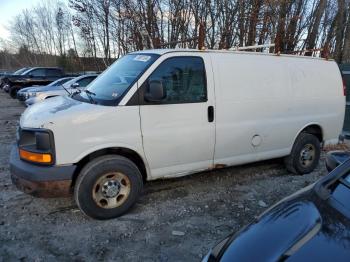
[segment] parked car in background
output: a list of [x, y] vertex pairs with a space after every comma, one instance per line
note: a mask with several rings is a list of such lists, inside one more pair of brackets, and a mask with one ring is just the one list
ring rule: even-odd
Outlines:
[[66, 78], [61, 78], [45, 86], [36, 86], [24, 88], [17, 92], [17, 99], [21, 100], [19, 101], [24, 101], [33, 96], [35, 96], [36, 92], [39, 90], [49, 90], [56, 87], [61, 86], [68, 81], [69, 81], [75, 78], [73, 77], [64, 77]]
[[[14, 75], [19, 75], [23, 74], [31, 68], [29, 67], [25, 67], [23, 68], [22, 68], [18, 70], [13, 73], [9, 74], [4, 74], [0, 76], [0, 88], [3, 89], [5, 85], [6, 81], [5, 79]], [[8, 90], [7, 91], [8, 93]]]
[[327, 155], [327, 163], [331, 163], [334, 169], [337, 165], [332, 164], [337, 163], [341, 165], [319, 181], [301, 190], [279, 202], [267, 210], [255, 221], [235, 234], [227, 237], [216, 245], [203, 260], [203, 262], [227, 261], [238, 261], [242, 262], [259, 261], [325, 261], [342, 262], [349, 261], [350, 253], [350, 163], [348, 152], [332, 152]]
[[287, 169], [291, 172], [300, 175], [312, 172], [318, 164], [322, 145], [337, 143], [343, 125], [345, 106], [345, 99], [341, 75], [338, 66], [334, 61], [309, 57], [281, 56], [248, 52], [183, 50], [178, 49], [140, 51], [126, 55], [115, 62], [85, 89], [72, 95], [54, 98], [27, 108], [21, 117], [18, 139], [10, 159], [13, 181], [23, 191], [37, 195], [50, 195], [62, 196], [74, 191], [75, 200], [80, 209], [89, 216], [100, 219], [113, 218], [124, 214], [140, 197], [144, 181], [182, 176], [202, 171], [275, 158], [284, 157]]
[[0, 70], [0, 77], [6, 75], [13, 74], [14, 72], [13, 71], [5, 70]]
[[54, 97], [66, 95], [69, 93], [79, 92], [79, 90], [84, 88], [94, 80], [98, 75], [83, 75], [85, 76], [80, 76], [72, 79], [68, 81], [62, 85], [60, 85], [52, 87], [36, 88], [32, 88], [27, 91], [27, 99], [25, 102], [26, 105], [29, 106], [38, 102], [40, 102], [46, 99]]
[[20, 75], [13, 75], [5, 78], [4, 80], [6, 84], [5, 88], [9, 90], [10, 95], [12, 98], [16, 98], [17, 93], [20, 89], [31, 86], [36, 85], [47, 85], [52, 82], [56, 80], [66, 76], [63, 69], [55, 67], [34, 67], [24, 73]]

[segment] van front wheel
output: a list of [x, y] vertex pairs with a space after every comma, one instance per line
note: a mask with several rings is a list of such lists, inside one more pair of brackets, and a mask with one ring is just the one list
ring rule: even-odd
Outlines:
[[136, 201], [141, 192], [143, 185], [142, 175], [136, 165], [131, 161], [125, 157], [113, 155], [106, 155], [95, 159], [88, 163], [81, 171], [77, 179], [74, 190], [74, 196], [76, 203], [81, 211], [88, 216], [98, 219], [108, 219], [117, 217], [125, 213]]
[[297, 138], [294, 144], [290, 155], [285, 158], [285, 162], [287, 170], [295, 174], [299, 174], [299, 175], [311, 173], [317, 166], [320, 158], [320, 143], [317, 137], [313, 135], [308, 133], [302, 132]]

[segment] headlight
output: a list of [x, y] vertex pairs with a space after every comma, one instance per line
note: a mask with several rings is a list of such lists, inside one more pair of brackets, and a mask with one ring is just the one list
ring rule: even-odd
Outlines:
[[20, 158], [23, 160], [31, 162], [50, 165], [54, 163], [54, 144], [53, 135], [51, 131], [42, 129], [33, 129], [29, 130], [25, 129], [20, 129], [18, 137], [18, 143]]
[[26, 98], [27, 97], [28, 98], [36, 96], [38, 94], [35, 92], [27, 92]]

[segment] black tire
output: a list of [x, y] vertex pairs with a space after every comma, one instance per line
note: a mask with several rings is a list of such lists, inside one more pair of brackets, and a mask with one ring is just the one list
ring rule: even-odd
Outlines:
[[[87, 216], [97, 219], [109, 219], [118, 217], [125, 213], [136, 201], [141, 193], [143, 186], [143, 181], [142, 176], [137, 166], [131, 161], [125, 157], [114, 155], [105, 155], [97, 158], [88, 163], [81, 171], [76, 181], [74, 191], [74, 199], [80, 210]], [[102, 195], [102, 192], [105, 186], [101, 186], [97, 183], [102, 179], [109, 179], [105, 176], [112, 173], [118, 173], [125, 175], [127, 181], [129, 193], [125, 198], [120, 206], [112, 208], [109, 207], [105, 208], [101, 206], [102, 200], [103, 200], [107, 203], [106, 199], [112, 199], [110, 197], [106, 197], [98, 202], [94, 197], [95, 191]], [[101, 190], [96, 190], [97, 188], [101, 188]], [[118, 199], [119, 195], [114, 199]], [[106, 183], [110, 183], [108, 180]]]
[[[313, 135], [308, 133], [302, 132], [297, 138], [294, 144], [290, 155], [285, 158], [285, 164], [288, 171], [292, 173], [300, 175], [307, 174], [313, 171], [317, 167], [320, 157], [320, 153], [321, 149], [320, 146], [320, 142], [317, 137]], [[303, 152], [304, 153], [307, 148], [313, 148], [309, 151], [314, 151], [311, 158], [308, 154], [309, 159], [305, 160]], [[308, 164], [306, 165], [305, 161], [307, 161]]]
[[13, 86], [11, 87], [10, 88], [9, 93], [12, 99], [13, 97], [13, 99], [17, 98], [17, 93], [20, 89], [20, 87], [18, 86]]

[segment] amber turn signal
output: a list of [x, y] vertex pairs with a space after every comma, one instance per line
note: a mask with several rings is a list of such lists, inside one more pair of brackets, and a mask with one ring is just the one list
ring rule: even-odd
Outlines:
[[42, 163], [47, 163], [45, 164], [51, 163], [52, 159], [51, 154], [43, 153], [44, 154], [39, 153], [35, 153], [23, 150], [24, 149], [20, 149], [19, 151], [20, 157], [21, 159], [33, 162]]

